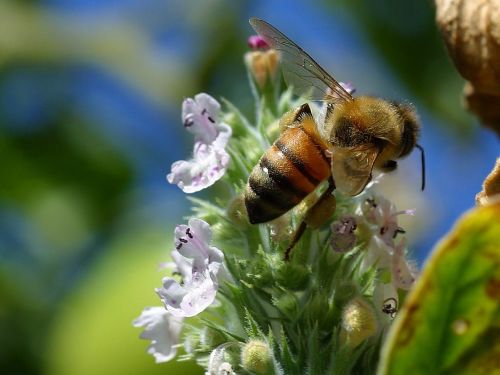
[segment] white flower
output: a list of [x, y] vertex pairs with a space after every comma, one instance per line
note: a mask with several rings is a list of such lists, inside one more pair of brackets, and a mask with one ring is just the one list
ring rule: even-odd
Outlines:
[[392, 247], [386, 244], [379, 236], [375, 235], [371, 239], [368, 245], [367, 251], [363, 261], [363, 265], [367, 268], [375, 264], [376, 264], [378, 269], [386, 268], [390, 268], [391, 266], [392, 257], [394, 252]]
[[156, 291], [164, 303], [167, 310], [173, 315], [179, 317], [190, 317], [199, 314], [214, 302], [218, 287], [218, 275], [223, 263], [223, 253], [215, 247], [209, 245], [212, 233], [208, 224], [201, 219], [191, 218], [187, 225], [180, 225], [175, 228], [176, 249], [172, 252], [172, 256], [183, 279], [182, 284], [171, 278], [163, 278], [163, 288], [157, 288]]
[[405, 214], [414, 215], [415, 210], [411, 210], [397, 211], [395, 205], [388, 200], [380, 196], [371, 198], [368, 198], [362, 203], [361, 208], [362, 213], [368, 223], [376, 225], [378, 228], [378, 233], [375, 233], [389, 246], [394, 247], [394, 239], [398, 233], [405, 233], [398, 225], [397, 220], [397, 215]]
[[213, 184], [223, 176], [231, 159], [225, 149], [231, 135], [232, 131], [228, 125], [223, 123], [219, 123], [220, 104], [212, 97], [204, 93], [200, 93], [193, 99], [189, 98], [183, 101], [182, 117], [183, 123], [188, 131], [194, 134], [195, 140], [192, 159], [187, 161], [182, 160], [174, 162], [171, 167], [171, 173], [166, 176], [169, 183], [176, 184], [186, 193], [191, 193], [199, 191]]
[[182, 120], [185, 128], [195, 136], [195, 143], [200, 142], [207, 144], [212, 144], [223, 129], [225, 124], [219, 124], [220, 104], [212, 97], [205, 93], [200, 93], [195, 96], [194, 99], [188, 98], [183, 101], [182, 108]]
[[400, 243], [394, 248], [394, 252], [392, 258], [392, 281], [395, 286], [401, 289], [409, 290], [413, 284], [416, 278], [417, 274], [416, 267], [405, 258], [404, 250], [405, 242], [403, 238]]
[[208, 370], [204, 375], [236, 375], [232, 368], [231, 364], [226, 361], [226, 349], [230, 348], [235, 343], [226, 343], [221, 345], [214, 349], [210, 355], [207, 370]]
[[368, 226], [372, 229], [373, 235], [370, 240], [367, 251], [363, 260], [363, 265], [365, 269], [376, 263], [378, 269], [390, 269], [392, 277], [391, 282], [395, 287], [406, 290], [410, 289], [416, 277], [416, 268], [406, 258], [404, 249], [406, 244], [403, 238], [396, 246], [395, 239], [398, 233], [404, 233], [405, 231], [397, 225], [397, 216], [403, 214], [414, 215], [414, 210], [397, 211], [395, 206], [392, 202], [382, 197], [378, 196], [370, 198], [364, 200], [359, 207], [358, 212], [365, 220]]
[[157, 363], [166, 362], [175, 357], [177, 351], [176, 346], [178, 344], [182, 323], [182, 318], [177, 317], [170, 315], [164, 307], [146, 307], [139, 317], [133, 323], [134, 327], [145, 327], [139, 338], [151, 340], [151, 344], [148, 349], [148, 353], [154, 356]]
[[174, 162], [171, 167], [171, 173], [167, 175], [168, 183], [175, 184], [186, 193], [193, 193], [204, 189], [212, 185], [224, 175], [230, 160], [229, 154], [222, 148], [218, 148], [213, 145], [209, 145], [198, 143], [195, 147], [193, 159], [186, 161], [183, 160]]

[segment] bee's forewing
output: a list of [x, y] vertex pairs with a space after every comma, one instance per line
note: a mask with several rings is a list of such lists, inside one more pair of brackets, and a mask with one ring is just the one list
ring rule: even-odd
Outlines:
[[249, 22], [254, 29], [266, 42], [272, 48], [280, 52], [282, 68], [284, 77], [288, 85], [292, 86], [296, 94], [315, 100], [325, 100], [333, 102], [353, 100], [352, 96], [332, 77], [301, 48], [282, 33], [267, 22], [256, 18], [251, 18]]

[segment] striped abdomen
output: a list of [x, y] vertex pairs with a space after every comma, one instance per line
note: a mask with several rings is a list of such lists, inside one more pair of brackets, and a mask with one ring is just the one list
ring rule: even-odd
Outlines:
[[245, 203], [250, 222], [253, 224], [266, 222], [281, 216], [300, 202], [317, 187], [319, 183], [328, 178], [331, 174], [330, 163], [325, 154], [326, 146], [317, 134], [314, 122], [311, 116], [304, 116], [296, 126], [285, 129], [271, 147], [262, 157], [251, 173], [245, 191]]

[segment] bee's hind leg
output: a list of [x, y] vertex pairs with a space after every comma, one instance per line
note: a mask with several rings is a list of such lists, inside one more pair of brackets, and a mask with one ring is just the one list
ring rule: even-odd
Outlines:
[[298, 226], [293, 235], [291, 241], [284, 254], [284, 260], [288, 261], [290, 257], [290, 254], [293, 248], [298, 242], [304, 233], [307, 227], [314, 229], [318, 228], [328, 220], [335, 211], [336, 206], [336, 202], [335, 198], [332, 194], [335, 188], [335, 185], [332, 177], [330, 177], [328, 187], [321, 195], [318, 199], [307, 211], [304, 218]]
[[302, 220], [300, 224], [294, 233], [291, 241], [289, 245], [285, 251], [284, 258], [285, 261], [288, 261], [290, 256], [291, 251], [296, 244], [300, 239], [305, 231], [307, 225], [305, 221], [306, 220]]

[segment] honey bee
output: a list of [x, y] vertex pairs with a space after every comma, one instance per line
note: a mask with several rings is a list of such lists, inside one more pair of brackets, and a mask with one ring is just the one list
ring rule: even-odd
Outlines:
[[324, 103], [321, 123], [316, 123], [308, 103], [284, 115], [280, 121], [281, 132], [278, 138], [264, 154], [251, 172], [244, 193], [244, 199], [250, 223], [254, 224], [267, 222], [279, 217], [290, 210], [315, 190], [325, 180], [329, 181], [328, 187], [315, 203], [309, 207], [304, 219], [298, 226], [285, 255], [286, 260], [291, 250], [307, 227], [317, 227], [330, 218], [335, 209], [335, 198], [332, 193], [336, 189], [349, 196], [359, 195], [371, 179], [374, 168], [384, 171], [391, 171], [397, 168], [396, 159], [405, 157], [416, 147], [421, 150], [422, 164], [422, 190], [425, 184], [424, 159], [423, 149], [417, 143], [420, 127], [416, 111], [410, 104], [393, 102], [370, 96], [354, 97], [307, 54], [304, 50], [267, 22], [252, 17], [250, 24], [269, 46], [280, 52], [282, 69], [286, 83], [293, 86], [295, 94], [305, 95], [312, 100], [320, 100]]

